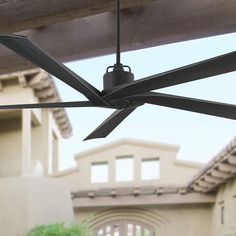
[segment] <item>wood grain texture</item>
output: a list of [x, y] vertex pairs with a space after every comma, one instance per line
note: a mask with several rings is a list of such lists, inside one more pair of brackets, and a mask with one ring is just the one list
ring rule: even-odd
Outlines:
[[[115, 0], [0, 0], [0, 32], [17, 32], [25, 30], [43, 26], [55, 23], [73, 19], [97, 14], [105, 12], [114, 10], [115, 4]], [[123, 8], [139, 6], [154, 0], [121, 0], [121, 7]]]
[[[126, 9], [122, 11], [122, 20], [121, 37], [122, 51], [128, 51], [188, 40], [227, 33], [235, 32], [236, 28], [236, 13], [235, 15], [236, 4], [236, 0], [227, 0], [223, 1], [213, 0], [210, 1], [206, 0], [199, 1], [193, 0], [185, 1], [187, 0], [166, 0], [164, 1], [157, 1], [147, 4], [142, 7]], [[114, 12], [106, 12], [101, 14], [59, 23], [36, 29], [22, 32], [20, 33], [27, 36], [44, 50], [51, 55], [60, 61], [64, 62], [110, 54], [115, 52], [115, 16]], [[0, 45], [0, 74], [32, 68], [36, 67], [35, 66], [9, 50]], [[218, 45], [223, 47], [225, 45]]]

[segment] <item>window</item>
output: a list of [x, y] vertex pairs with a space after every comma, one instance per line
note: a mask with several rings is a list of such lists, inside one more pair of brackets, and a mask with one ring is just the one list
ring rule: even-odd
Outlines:
[[109, 222], [105, 224], [101, 225], [97, 228], [96, 228], [94, 232], [94, 236], [125, 236], [123, 235], [130, 236], [154, 236], [154, 229], [150, 226], [138, 221], [134, 221], [127, 219], [124, 219], [120, 220]]
[[155, 158], [156, 159], [146, 159], [142, 160], [141, 169], [141, 176], [142, 180], [156, 180], [160, 178], [160, 163], [159, 159]]
[[92, 163], [91, 168], [91, 183], [103, 183], [108, 182], [108, 163], [106, 162], [102, 162], [104, 163]]
[[118, 157], [116, 160], [116, 181], [132, 181], [133, 179], [134, 172], [133, 168], [134, 170], [133, 164], [134, 166], [133, 159], [133, 158], [129, 156], [125, 156], [127, 157]]

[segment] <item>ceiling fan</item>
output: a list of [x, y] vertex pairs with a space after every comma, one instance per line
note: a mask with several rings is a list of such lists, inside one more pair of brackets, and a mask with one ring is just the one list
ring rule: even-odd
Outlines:
[[104, 89], [100, 91], [62, 64], [56, 61], [44, 52], [27, 38], [23, 36], [8, 34], [0, 34], [0, 43], [24, 57], [56, 77], [87, 97], [88, 101], [61, 102], [57, 103], [26, 104], [6, 105], [1, 105], [0, 109], [16, 109], [39, 108], [86, 107], [99, 107], [115, 109], [117, 110], [112, 114], [97, 128], [83, 140], [87, 140], [97, 138], [103, 138], [110, 134], [118, 125], [138, 107], [146, 103], [174, 108], [226, 118], [232, 119], [236, 120], [236, 106], [231, 104], [227, 104], [197, 99], [166, 94], [151, 92], [150, 91], [205, 78], [234, 71], [236, 70], [236, 52], [233, 52], [182, 67], [162, 73], [154, 75], [138, 80], [134, 80], [134, 76], [129, 66], [125, 66], [121, 64], [120, 51], [120, 0], [116, 0], [116, 44], [117, 48], [116, 55], [116, 65], [108, 67], [103, 79]]

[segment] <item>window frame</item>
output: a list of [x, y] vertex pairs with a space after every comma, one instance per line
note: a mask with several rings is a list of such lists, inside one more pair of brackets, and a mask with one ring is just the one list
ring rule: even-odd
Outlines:
[[[107, 184], [109, 181], [109, 162], [107, 161], [102, 161], [98, 162], [91, 162], [90, 165], [90, 184]], [[106, 181], [99, 181], [93, 182], [93, 166], [98, 166], [101, 165], [106, 165], [107, 167], [107, 176]]]
[[[141, 159], [140, 168], [140, 177], [141, 181], [157, 181], [161, 179], [161, 162], [159, 157], [152, 157], [148, 158], [143, 158]], [[143, 178], [143, 164], [144, 162], [148, 162], [151, 161], [149, 162], [153, 161], [157, 161], [158, 163], [158, 169], [159, 173], [158, 174], [158, 178], [153, 178], [147, 179]]]
[[[120, 183], [132, 182], [135, 181], [135, 165], [134, 156], [132, 155], [124, 155], [120, 156], [116, 156], [115, 161], [115, 182]], [[118, 167], [117, 169], [117, 161], [120, 159], [132, 159], [132, 175], [131, 179], [123, 180], [118, 180], [117, 175], [118, 172], [117, 171]]]

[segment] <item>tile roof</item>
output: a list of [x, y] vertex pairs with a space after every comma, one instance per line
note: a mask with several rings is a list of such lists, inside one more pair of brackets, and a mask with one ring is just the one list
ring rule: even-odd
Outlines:
[[195, 175], [188, 185], [188, 189], [191, 189], [195, 191], [202, 192], [208, 192], [215, 191], [221, 184], [225, 183], [229, 179], [234, 178], [236, 175], [236, 137], [225, 147], [201, 170], [199, 171], [197, 175]]

